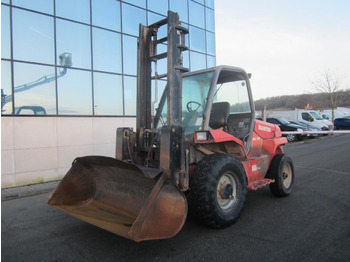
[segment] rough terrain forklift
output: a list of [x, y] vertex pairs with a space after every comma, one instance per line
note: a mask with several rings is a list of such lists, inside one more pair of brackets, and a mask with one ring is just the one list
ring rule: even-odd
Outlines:
[[[168, 238], [177, 234], [185, 223], [188, 209], [199, 222], [215, 228], [224, 228], [237, 221], [244, 207], [247, 191], [269, 185], [273, 194], [279, 197], [288, 196], [292, 191], [294, 176], [292, 159], [283, 154], [283, 145], [288, 142], [281, 135], [280, 127], [255, 119], [254, 107], [248, 75], [243, 69], [227, 66], [221, 66], [195, 72], [189, 72], [183, 67], [181, 51], [186, 51], [185, 36], [189, 31], [180, 25], [178, 15], [169, 11], [167, 18], [149, 26], [140, 25], [140, 33], [138, 42], [137, 113], [135, 131], [129, 127], [117, 129], [116, 158], [97, 156], [78, 157], [74, 160], [71, 168], [47, 201], [49, 205], [80, 219], [134, 241]], [[152, 79], [167, 78], [167, 83], [155, 114], [152, 111]], [[167, 57], [167, 74], [160, 75], [156, 72], [152, 75], [152, 63]], [[158, 28], [167, 25], [167, 37], [157, 39]], [[158, 54], [158, 45], [167, 46], [167, 52]]]

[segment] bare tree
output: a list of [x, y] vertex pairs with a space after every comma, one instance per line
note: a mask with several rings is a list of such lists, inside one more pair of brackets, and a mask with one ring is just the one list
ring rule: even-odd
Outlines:
[[332, 111], [332, 120], [334, 123], [334, 112], [338, 105], [341, 103], [342, 99], [341, 92], [339, 92], [341, 87], [341, 80], [338, 74], [332, 74], [329, 69], [327, 69], [312, 81], [312, 84], [317, 91], [321, 93], [324, 93], [328, 95], [328, 101]]

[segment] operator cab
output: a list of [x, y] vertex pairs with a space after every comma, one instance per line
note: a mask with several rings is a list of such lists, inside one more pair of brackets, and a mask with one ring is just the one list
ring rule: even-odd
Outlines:
[[[249, 77], [244, 70], [239, 68], [226, 66], [220, 66], [213, 68], [184, 74], [182, 86], [182, 125], [185, 131], [185, 135], [191, 135], [196, 131], [201, 130], [220, 129], [234, 136], [243, 142], [248, 153], [254, 121], [254, 108], [252, 101], [249, 81]], [[167, 124], [167, 108], [165, 95], [166, 89], [161, 100], [159, 109], [155, 119], [156, 127], [159, 128]]]

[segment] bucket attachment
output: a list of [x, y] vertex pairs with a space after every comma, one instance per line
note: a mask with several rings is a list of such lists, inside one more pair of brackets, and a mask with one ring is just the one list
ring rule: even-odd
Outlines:
[[159, 169], [149, 168], [127, 163], [113, 158], [97, 156], [88, 156], [75, 159], [71, 168], [47, 201], [48, 204], [66, 213], [99, 227], [137, 242], [145, 240], [169, 238], [175, 235], [181, 230], [187, 215], [187, 201], [183, 193]]

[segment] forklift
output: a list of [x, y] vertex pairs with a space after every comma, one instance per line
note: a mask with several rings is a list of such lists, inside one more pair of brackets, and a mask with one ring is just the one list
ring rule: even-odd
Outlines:
[[[115, 158], [102, 156], [91, 156], [79, 157], [74, 160], [71, 168], [47, 201], [49, 205], [82, 220], [126, 238], [137, 242], [145, 240], [170, 238], [176, 235], [184, 225], [189, 210], [199, 222], [214, 228], [225, 228], [238, 220], [244, 207], [248, 190], [254, 190], [269, 185], [272, 193], [278, 197], [288, 196], [292, 191], [294, 179], [294, 170], [291, 158], [283, 153], [283, 146], [287, 143], [278, 126], [255, 119], [254, 106], [248, 74], [241, 68], [229, 66], [219, 66], [190, 73], [183, 67], [182, 52], [188, 50], [185, 44], [185, 36], [189, 30], [181, 26], [178, 15], [169, 10], [167, 18], [148, 26], [140, 25], [138, 43], [137, 100], [136, 131], [129, 127], [122, 127], [117, 129]], [[156, 112], [152, 112], [152, 80], [156, 80], [166, 78], [167, 84], [159, 102]], [[161, 59], [167, 59], [167, 74], [160, 75], [156, 72], [152, 73], [152, 63], [156, 63]], [[167, 37], [157, 39], [157, 32], [161, 26], [167, 26]], [[157, 46], [167, 44], [167, 53], [157, 53]]]

